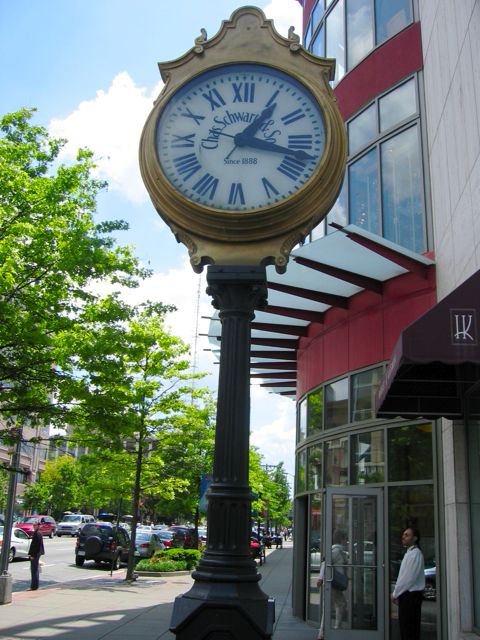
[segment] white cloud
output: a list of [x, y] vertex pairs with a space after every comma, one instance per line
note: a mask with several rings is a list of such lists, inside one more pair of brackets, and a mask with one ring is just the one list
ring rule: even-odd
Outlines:
[[[296, 423], [295, 412], [295, 402], [285, 397], [269, 393], [263, 388], [259, 386], [251, 386], [251, 443], [262, 453], [267, 464], [277, 464], [283, 460], [286, 472], [293, 477], [295, 466], [295, 427]], [[288, 482], [293, 483], [290, 476]]]
[[95, 97], [89, 100], [82, 101], [74, 111], [64, 119], [53, 119], [48, 127], [52, 136], [65, 138], [69, 141], [62, 153], [62, 158], [74, 158], [79, 148], [87, 147], [94, 151], [98, 177], [108, 180], [110, 189], [121, 192], [131, 201], [137, 203], [148, 201], [148, 197], [141, 178], [138, 165], [138, 147], [142, 127], [153, 105], [153, 100], [158, 96], [162, 82], [148, 94], [146, 89], [138, 87], [127, 72], [120, 72], [115, 76], [108, 90], [98, 90]]
[[276, 29], [281, 35], [286, 36], [291, 25], [295, 27], [295, 32], [302, 38], [302, 8], [300, 3], [290, 0], [272, 0], [263, 6], [263, 10], [267, 18], [274, 20], [274, 25]]

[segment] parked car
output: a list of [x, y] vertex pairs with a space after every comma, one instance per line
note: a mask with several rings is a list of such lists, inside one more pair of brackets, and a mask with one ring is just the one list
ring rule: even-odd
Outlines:
[[37, 522], [39, 523], [39, 529], [42, 535], [51, 538], [55, 535], [57, 528], [56, 521], [51, 516], [45, 515], [31, 515], [23, 518], [17, 525], [17, 527], [23, 530], [30, 536], [33, 534], [33, 524]]
[[[28, 558], [28, 551], [30, 546], [31, 540], [28, 534], [21, 529], [14, 527], [11, 534], [10, 549], [8, 557], [9, 564], [16, 558]], [[0, 527], [0, 552], [3, 545], [3, 538], [4, 528], [2, 524]]]
[[173, 537], [171, 543], [171, 548], [186, 548], [184, 549], [196, 548], [195, 539], [195, 529], [176, 525], [169, 528], [169, 531], [173, 532]]
[[115, 569], [120, 568], [121, 564], [127, 562], [130, 545], [130, 537], [126, 529], [107, 522], [85, 523], [78, 536], [75, 551], [75, 562], [76, 566], [82, 566], [86, 560], [93, 560], [98, 564], [104, 562], [112, 564]]
[[171, 531], [163, 530], [155, 530], [156, 535], [157, 535], [164, 545], [165, 549], [167, 549], [171, 548], [172, 540], [175, 534]]
[[424, 599], [429, 600], [436, 600], [436, 566], [429, 566], [424, 568], [425, 584], [425, 589], [423, 593]]
[[56, 534], [59, 538], [63, 535], [68, 535], [74, 537], [78, 535], [82, 527], [87, 523], [94, 523], [95, 519], [93, 515], [75, 514], [71, 514], [69, 515], [65, 515], [61, 522], [57, 523], [57, 530]]
[[136, 531], [135, 548], [135, 556], [138, 558], [151, 558], [156, 551], [161, 551], [165, 549], [165, 545], [160, 538], [157, 533], [145, 531]]

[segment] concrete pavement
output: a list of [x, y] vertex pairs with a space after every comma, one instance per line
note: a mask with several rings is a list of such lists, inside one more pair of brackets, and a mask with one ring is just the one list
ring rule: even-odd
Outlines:
[[[38, 591], [18, 591], [13, 593], [12, 603], [0, 606], [0, 639], [5, 640], [40, 640], [45, 638], [61, 640], [174, 640], [175, 636], [168, 630], [175, 597], [189, 590], [192, 583], [190, 575], [162, 577], [141, 577], [133, 583], [125, 583], [125, 570], [119, 570], [112, 577], [107, 573], [90, 579], [50, 585], [43, 583]], [[291, 542], [282, 549], [268, 551], [267, 563], [260, 568], [262, 590], [275, 598], [276, 619], [273, 640], [315, 640], [317, 631], [291, 614], [292, 551]]]

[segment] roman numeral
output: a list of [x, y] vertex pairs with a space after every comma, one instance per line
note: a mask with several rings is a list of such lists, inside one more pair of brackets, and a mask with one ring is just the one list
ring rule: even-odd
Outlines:
[[267, 102], [265, 106], [267, 107], [271, 105], [275, 100], [279, 93], [279, 90], [277, 90], [271, 97], [268, 102]]
[[310, 134], [303, 135], [288, 135], [288, 147], [293, 150], [300, 149], [298, 150], [305, 149], [312, 149], [313, 145], [313, 136]]
[[186, 155], [177, 157], [173, 161], [178, 173], [183, 177], [184, 181], [189, 179], [193, 175], [201, 168], [201, 166], [194, 153], [191, 153]]
[[230, 190], [228, 203], [231, 205], [237, 204], [238, 199], [240, 204], [245, 205], [245, 199], [243, 191], [242, 183], [232, 183]]
[[194, 133], [183, 136], [178, 135], [173, 133], [173, 138], [171, 142], [171, 147], [173, 148], [194, 147], [194, 141], [195, 133]]
[[268, 198], [270, 198], [279, 194], [279, 191], [264, 177], [262, 177], [262, 183], [266, 192]]
[[286, 125], [292, 124], [292, 123], [305, 117], [305, 113], [299, 108], [286, 115], [281, 118], [282, 122]]
[[208, 173], [206, 173], [197, 183], [193, 185], [192, 189], [200, 195], [206, 196], [210, 199], [213, 199], [219, 182], [218, 178], [215, 178]]
[[305, 164], [297, 159], [289, 157], [285, 157], [281, 164], [276, 169], [293, 180], [297, 180], [305, 169]]
[[212, 111], [226, 104], [224, 100], [220, 94], [217, 89], [212, 89], [207, 92], [202, 94], [205, 99], [209, 102]]
[[244, 83], [232, 83], [232, 87], [234, 92], [233, 102], [247, 102], [254, 103], [255, 83], [251, 82], [246, 82]]
[[197, 125], [200, 125], [200, 123], [204, 118], [205, 120], [205, 116], [197, 115], [195, 114], [187, 107], [185, 112], [180, 113], [182, 116], [190, 118], [194, 120]]

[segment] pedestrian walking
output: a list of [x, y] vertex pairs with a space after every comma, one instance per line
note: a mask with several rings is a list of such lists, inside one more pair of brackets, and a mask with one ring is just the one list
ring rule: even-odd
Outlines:
[[30, 590], [37, 590], [39, 586], [40, 558], [45, 552], [44, 550], [43, 537], [39, 529], [39, 523], [38, 521], [33, 524], [33, 534], [28, 553], [31, 569], [31, 581]]
[[[347, 537], [345, 532], [340, 530], [335, 530], [332, 537], [333, 542], [331, 556], [332, 567], [331, 596], [332, 607], [335, 613], [335, 617], [333, 623], [333, 629], [341, 629], [342, 625], [347, 609], [347, 604], [344, 592], [348, 583], [346, 579], [346, 567], [348, 563], [348, 556], [344, 547], [347, 541]], [[324, 636], [325, 610], [325, 605], [324, 592], [321, 595], [321, 616], [320, 627], [318, 633], [317, 640], [323, 640]], [[325, 560], [320, 565], [320, 571], [317, 585], [320, 589], [324, 586], [325, 572]]]
[[391, 601], [399, 607], [398, 614], [401, 640], [420, 640], [421, 612], [423, 593], [425, 587], [424, 564], [424, 558], [419, 546], [420, 540], [420, 535], [417, 529], [409, 527], [402, 532], [402, 544], [408, 548], [402, 560], [394, 591], [391, 595]]

